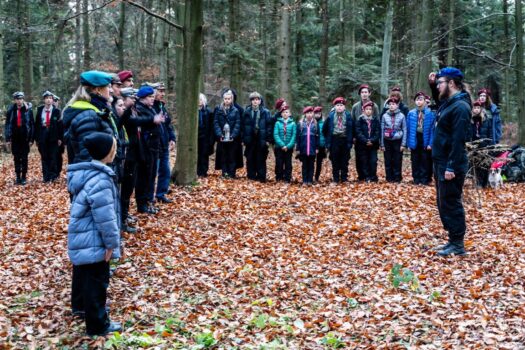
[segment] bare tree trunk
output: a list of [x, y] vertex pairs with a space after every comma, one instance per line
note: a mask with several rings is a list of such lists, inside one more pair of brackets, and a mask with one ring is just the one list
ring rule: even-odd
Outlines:
[[[238, 52], [233, 52], [231, 58], [230, 87], [237, 90], [237, 99], [242, 102], [242, 93], [243, 89], [242, 85], [241, 66], [240, 57]], [[234, 43], [238, 41], [239, 31], [240, 31], [239, 24], [239, 19], [240, 15], [239, 10], [239, 0], [229, 0], [229, 42]]]
[[202, 70], [201, 63], [202, 47], [203, 39], [202, 35], [203, 17], [203, 5], [202, 0], [186, 0], [185, 11], [184, 40], [183, 75], [181, 82], [184, 86], [181, 90], [179, 116], [179, 139], [177, 145], [177, 159], [172, 174], [177, 185], [192, 185], [197, 179], [197, 148], [198, 126], [197, 110], [198, 106], [199, 84], [201, 77]]
[[[352, 19], [350, 22], [350, 43], [351, 51], [350, 49], [351, 61], [354, 66], [355, 65], [356, 49], [355, 23], [357, 22], [357, 12], [353, 11], [352, 11], [354, 14]], [[351, 4], [350, 8], [355, 10], [356, 6], [356, 0], [351, 0]]]
[[388, 95], [389, 74], [390, 56], [392, 39], [393, 19], [394, 12], [393, 3], [394, 0], [389, 0], [388, 4], [384, 36], [383, 49], [382, 54], [381, 77], [381, 86], [380, 91], [382, 99]]
[[515, 2], [515, 15], [516, 37], [516, 74], [517, 88], [515, 93], [518, 110], [517, 109], [519, 131], [518, 134], [518, 143], [525, 146], [525, 108], [523, 71], [524, 67], [523, 30], [523, 15], [522, 2], [520, 0]]
[[[419, 43], [416, 45], [420, 48], [419, 53], [420, 57], [428, 55], [431, 47], [431, 40], [430, 36], [432, 32], [432, 13], [427, 10], [433, 6], [432, 0], [421, 0], [421, 6], [418, 7], [421, 14], [421, 20], [419, 28]], [[422, 58], [419, 65], [419, 70], [416, 82], [415, 91], [419, 91], [423, 90], [429, 92], [427, 78], [431, 68], [431, 56]]]
[[[504, 71], [504, 81], [505, 101], [503, 107], [503, 116], [510, 116], [510, 101], [511, 97], [510, 88], [510, 70], [508, 66]], [[504, 32], [505, 43], [510, 42], [510, 36], [509, 21], [508, 16], [503, 16]], [[503, 13], [508, 13], [509, 9], [508, 0], [503, 0]], [[508, 55], [510, 55], [509, 48], [506, 43], [505, 52]]]
[[279, 47], [280, 69], [280, 96], [286, 100], [291, 107], [292, 105], [291, 82], [291, 65], [290, 28], [290, 9], [289, 0], [281, 0], [279, 9], [281, 18], [279, 32]]
[[[447, 54], [447, 65], [453, 65], [454, 53], [455, 50], [453, 48], [455, 45], [455, 31], [451, 30], [449, 33], [448, 38], [448, 46], [449, 50]], [[455, 1], [457, 0], [449, 0], [449, 24], [448, 28], [452, 29], [454, 27], [455, 23], [454, 24], [455, 16]]]
[[126, 5], [123, 1], [120, 5], [119, 31], [118, 39], [117, 43], [118, 53], [118, 62], [120, 70], [125, 70], [124, 45], [125, 38], [126, 22]]
[[325, 103], [327, 98], [326, 84], [326, 80], [328, 65], [328, 45], [329, 47], [328, 38], [329, 23], [328, 14], [328, 0], [322, 0], [320, 4], [321, 6], [322, 31], [321, 42], [320, 68], [319, 77], [319, 101], [321, 105]]
[[[0, 108], [4, 106], [5, 99], [4, 82], [5, 82], [4, 75], [4, 62], [3, 64], [4, 56], [4, 43], [3, 45], [5, 35], [4, 34], [4, 27], [3, 23], [0, 23]], [[3, 7], [4, 6], [0, 5], [0, 18], [2, 18], [4, 14]], [[0, 112], [3, 114], [3, 111]]]
[[21, 62], [19, 59], [19, 74], [21, 74], [23, 90], [29, 102], [32, 98], [33, 76], [32, 55], [31, 40], [32, 36], [31, 33], [22, 33], [29, 27], [30, 19], [30, 3], [23, 1], [23, 4], [20, 4], [19, 23], [20, 36], [19, 43]]
[[301, 64], [304, 54], [302, 28], [302, 0], [296, 0], [296, 11], [295, 26], [296, 30], [295, 51], [295, 59], [296, 70], [299, 77], [302, 73], [302, 66]]
[[[168, 28], [166, 23], [163, 22], [158, 24], [159, 29], [158, 40], [158, 55], [160, 71], [159, 74], [161, 81], [167, 84], [168, 71], [168, 51], [169, 47], [168, 32]], [[168, 0], [159, 0], [159, 8], [161, 9], [162, 13], [166, 13], [168, 6]]]
[[[183, 81], [182, 82], [183, 70], [184, 44], [184, 39], [182, 31], [177, 30], [175, 35], [176, 47], [175, 51], [176, 73], [176, 79], [179, 83], [175, 84], [177, 107], [178, 112], [178, 102], [181, 101]], [[176, 3], [176, 19], [177, 23], [185, 23], [185, 4], [179, 0]]]
[[83, 17], [83, 33], [84, 55], [84, 70], [90, 70], [91, 64], [91, 59], [90, 38], [90, 34], [89, 17], [88, 13], [89, 7], [89, 0], [83, 0], [83, 9], [84, 13], [82, 17]]
[[79, 15], [82, 11], [82, 0], [77, 0], [75, 9], [78, 16], [75, 19], [75, 68], [77, 77], [82, 68], [82, 37], [81, 28], [82, 30], [81, 23], [81, 16]]
[[[146, 22], [146, 31], [145, 44], [144, 48], [146, 49], [145, 56], [146, 57], [147, 57], [153, 52], [154, 48], [153, 28], [154, 22], [154, 18], [150, 16], [148, 16]], [[147, 9], [152, 9], [153, 7], [153, 0], [147, 0], [146, 5]]]
[[345, 55], [345, 46], [346, 42], [345, 29], [345, 11], [344, 0], [339, 0], [339, 20], [340, 28], [339, 49], [339, 56], [344, 57]]

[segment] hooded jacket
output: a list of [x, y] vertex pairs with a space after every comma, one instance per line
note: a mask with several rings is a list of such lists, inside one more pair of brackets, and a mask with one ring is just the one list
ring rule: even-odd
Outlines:
[[70, 220], [68, 228], [68, 254], [71, 261], [74, 265], [80, 265], [91, 264], [104, 261], [105, 250], [113, 249], [112, 258], [120, 258], [120, 225], [119, 221], [120, 215], [120, 204], [115, 173], [107, 166], [98, 161], [91, 161], [69, 165], [67, 174], [68, 190], [72, 197]]

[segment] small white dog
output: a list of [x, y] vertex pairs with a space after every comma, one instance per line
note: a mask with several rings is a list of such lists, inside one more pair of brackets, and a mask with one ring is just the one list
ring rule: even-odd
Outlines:
[[496, 168], [498, 169], [490, 169], [488, 180], [488, 181], [490, 185], [493, 189], [497, 189], [503, 186], [503, 180], [501, 174], [501, 168]]

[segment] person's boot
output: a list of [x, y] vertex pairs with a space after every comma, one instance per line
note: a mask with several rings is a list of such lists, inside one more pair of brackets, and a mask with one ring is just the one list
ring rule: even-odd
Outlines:
[[464, 242], [460, 241], [462, 242], [451, 242], [449, 246], [449, 247], [438, 252], [438, 255], [445, 257], [452, 255], [455, 255], [462, 256], [466, 254], [466, 252], [464, 248]]
[[17, 185], [21, 184], [21, 179], [20, 175], [17, 174], [16, 177], [15, 184]]
[[129, 227], [126, 223], [122, 225], [122, 231], [127, 233], [134, 234], [137, 232], [137, 228], [130, 226]]
[[436, 246], [438, 247], [433, 248], [434, 251], [441, 251], [449, 248], [451, 244], [450, 242], [445, 243], [447, 244]]
[[25, 185], [27, 184], [26, 175], [22, 175], [21, 182], [20, 181], [21, 185]]

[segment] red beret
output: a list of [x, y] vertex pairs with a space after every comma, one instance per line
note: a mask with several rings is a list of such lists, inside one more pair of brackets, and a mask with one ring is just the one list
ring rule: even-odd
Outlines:
[[391, 88], [391, 92], [396, 92], [394, 91], [401, 92], [401, 88], [399, 86], [395, 86]]
[[392, 102], [398, 104], [399, 104], [399, 99], [395, 97], [389, 97], [391, 98], [387, 99], [386, 104], [388, 104]]
[[345, 105], [346, 104], [346, 100], [342, 97], [338, 97], [333, 100], [333, 105], [341, 104]]
[[281, 107], [285, 101], [283, 98], [279, 98], [276, 102], [275, 104], [275, 108], [276, 110], [280, 110]]
[[416, 93], [414, 97], [414, 101], [415, 100], [419, 97], [424, 97], [426, 99], [428, 96], [422, 91], [420, 91]]
[[279, 112], [282, 112], [286, 110], [289, 110], [289, 106], [285, 104], [284, 106], [283, 104], [279, 110]]
[[374, 107], [374, 103], [371, 101], [369, 101], [365, 103], [362, 106], [362, 108], [363, 112], [365, 108], [368, 107], [372, 107], [372, 108]]
[[122, 71], [117, 74], [121, 81], [122, 82], [123, 82], [128, 79], [133, 77], [133, 75], [132, 71], [127, 70], [123, 70], [125, 71]]
[[490, 90], [487, 89], [487, 88], [483, 88], [478, 91], [478, 96], [483, 93], [484, 93], [488, 96], [491, 96]]
[[473, 107], [476, 106], [477, 106], [481, 107], [483, 104], [481, 101], [477, 100], [473, 103]]
[[314, 113], [318, 113], [322, 112], [323, 108], [322, 106], [316, 106], [314, 109]]
[[360, 94], [362, 89], [368, 89], [370, 92], [370, 88], [369, 85], [365, 84], [361, 84], [363, 85], [360, 85], [358, 89], [358, 93]]
[[309, 112], [313, 112], [314, 111], [314, 107], [312, 106], [308, 106], [303, 109], [303, 114], [305, 114]]

